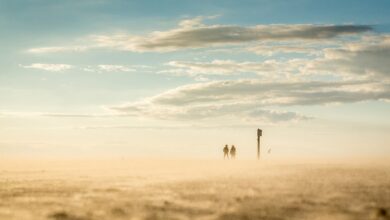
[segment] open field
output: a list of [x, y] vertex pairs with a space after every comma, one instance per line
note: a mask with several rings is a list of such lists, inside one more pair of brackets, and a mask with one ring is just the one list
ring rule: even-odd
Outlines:
[[100, 160], [22, 161], [0, 161], [0, 219], [20, 220], [37, 219], [71, 220], [114, 219], [226, 219], [230, 220], [249, 219], [263, 219], [276, 220], [280, 219], [313, 220], [319, 219], [346, 220], [389, 219], [390, 197], [390, 163], [352, 163], [288, 162], [226, 161], [198, 160], [125, 160]]

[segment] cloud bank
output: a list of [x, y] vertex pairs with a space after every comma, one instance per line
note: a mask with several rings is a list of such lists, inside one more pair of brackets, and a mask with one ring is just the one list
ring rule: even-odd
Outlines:
[[[168, 120], [183, 120], [196, 121], [220, 119], [272, 123], [304, 120], [311, 117], [294, 112], [281, 110], [293, 106], [324, 105], [339, 103], [350, 103], [374, 100], [390, 100], [390, 78], [388, 57], [390, 57], [390, 37], [386, 35], [375, 35], [371, 25], [341, 25], [331, 24], [327, 25], [309, 24], [274, 24], [249, 26], [227, 25], [208, 25], [203, 23], [203, 16], [180, 21], [177, 27], [169, 30], [152, 32], [144, 35], [118, 34], [92, 35], [84, 38], [85, 45], [78, 45], [32, 48], [27, 51], [33, 53], [76, 52], [94, 49], [105, 49], [136, 52], [166, 52], [199, 48], [226, 47], [234, 45], [239, 46], [243, 51], [265, 56], [257, 61], [238, 61], [230, 59], [198, 60], [171, 60], [158, 73], [193, 77], [197, 80], [206, 81], [211, 77], [234, 76], [238, 78], [242, 73], [254, 73], [254, 79], [223, 80], [185, 85], [139, 101], [106, 107], [113, 115], [150, 118]], [[93, 72], [129, 72], [134, 70], [131, 66], [115, 65], [99, 65], [82, 69]], [[284, 56], [268, 58], [277, 54], [290, 54], [299, 53], [305, 55], [298, 57]], [[37, 68], [35, 63], [24, 68]], [[43, 63], [38, 67], [44, 70]], [[47, 70], [55, 68], [46, 67]], [[65, 45], [71, 45], [68, 41]]]
[[268, 109], [274, 107], [282, 107], [298, 105], [322, 105], [334, 103], [348, 103], [372, 100], [390, 100], [390, 84], [386, 84], [368, 81], [324, 82], [317, 81], [297, 82], [264, 82], [260, 80], [231, 80], [229, 81], [218, 81], [214, 82], [193, 84], [179, 87], [153, 97], [147, 98], [138, 102], [124, 104], [119, 106], [111, 106], [109, 109], [122, 114], [140, 117], [148, 117], [162, 119], [187, 120], [200, 120], [220, 117], [242, 119], [257, 122], [267, 122], [294, 121], [309, 118], [294, 112], [279, 111]]

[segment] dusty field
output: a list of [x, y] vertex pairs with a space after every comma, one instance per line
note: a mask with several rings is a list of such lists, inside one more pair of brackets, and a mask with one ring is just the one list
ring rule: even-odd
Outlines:
[[248, 161], [174, 160], [141, 160], [67, 161], [0, 161], [0, 219], [14, 220], [43, 219], [66, 220], [109, 219], [226, 219], [230, 220], [249, 219], [276, 220], [280, 219], [313, 220], [320, 219], [345, 220], [389, 219], [390, 203], [390, 163], [306, 163], [287, 162], [279, 163]]

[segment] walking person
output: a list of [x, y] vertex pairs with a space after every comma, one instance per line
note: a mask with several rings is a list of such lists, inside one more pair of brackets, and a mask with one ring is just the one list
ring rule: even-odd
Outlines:
[[232, 159], [235, 159], [236, 153], [236, 149], [234, 145], [233, 144], [230, 150], [230, 155]]
[[229, 150], [228, 145], [225, 145], [224, 149], [223, 147], [224, 159], [228, 158], [226, 159], [229, 159]]

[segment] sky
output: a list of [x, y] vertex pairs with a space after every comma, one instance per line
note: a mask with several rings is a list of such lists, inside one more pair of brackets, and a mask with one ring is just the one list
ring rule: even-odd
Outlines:
[[390, 1], [331, 0], [327, 1], [311, 0], [214, 0], [187, 1], [183, 0], [152, 1], [110, 0], [72, 0], [60, 1], [38, 0], [3, 0], [0, 6], [0, 157], [87, 157], [91, 156], [150, 157], [184, 157], [221, 158], [224, 144], [236, 145], [238, 158], [256, 158], [256, 128], [264, 130], [261, 139], [262, 157], [316, 157], [383, 156], [390, 155], [390, 59]]

